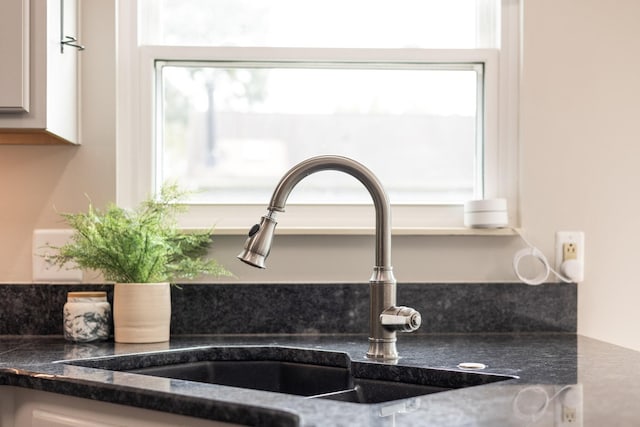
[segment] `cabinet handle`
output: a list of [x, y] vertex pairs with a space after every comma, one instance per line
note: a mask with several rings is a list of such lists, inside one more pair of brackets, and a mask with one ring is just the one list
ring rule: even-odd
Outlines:
[[61, 53], [64, 53], [64, 47], [69, 46], [77, 49], [81, 51], [85, 49], [84, 45], [79, 44], [76, 37], [68, 36], [64, 36], [64, 21], [65, 13], [64, 0], [60, 0], [60, 43]]
[[77, 44], [77, 40], [75, 37], [69, 36], [64, 36], [64, 39], [60, 41], [61, 45], [61, 53], [64, 53], [64, 46], [68, 46], [73, 47], [79, 50], [84, 50], [85, 48], [83, 45]]

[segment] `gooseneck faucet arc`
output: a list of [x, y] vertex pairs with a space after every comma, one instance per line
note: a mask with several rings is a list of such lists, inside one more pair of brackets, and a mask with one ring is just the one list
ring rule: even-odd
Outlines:
[[262, 217], [260, 223], [253, 226], [250, 231], [243, 250], [237, 258], [255, 267], [265, 268], [265, 260], [270, 253], [272, 239], [276, 225], [276, 212], [284, 212], [287, 199], [294, 187], [307, 176], [319, 171], [330, 170], [344, 172], [358, 179], [367, 189], [373, 200], [376, 218], [375, 235], [375, 263], [369, 283], [370, 291], [370, 325], [369, 348], [365, 356], [376, 359], [391, 360], [399, 358], [396, 347], [396, 332], [409, 332], [418, 329], [421, 323], [421, 316], [415, 309], [396, 305], [396, 282], [391, 264], [391, 212], [390, 205], [386, 192], [377, 177], [365, 166], [347, 157], [325, 155], [311, 158], [301, 162], [289, 170], [281, 179], [274, 191], [266, 215]]

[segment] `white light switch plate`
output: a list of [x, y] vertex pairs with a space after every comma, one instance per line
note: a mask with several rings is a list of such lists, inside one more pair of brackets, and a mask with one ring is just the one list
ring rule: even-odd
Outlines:
[[73, 230], [59, 229], [36, 229], [33, 234], [32, 251], [32, 280], [35, 282], [81, 282], [83, 278], [82, 271], [67, 265], [60, 267], [50, 264], [45, 257], [56, 252], [48, 246], [58, 247], [62, 246], [69, 241], [73, 233]]

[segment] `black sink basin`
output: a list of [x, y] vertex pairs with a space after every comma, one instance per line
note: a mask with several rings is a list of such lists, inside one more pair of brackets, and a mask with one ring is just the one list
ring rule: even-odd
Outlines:
[[445, 387], [358, 378], [352, 376], [348, 368], [279, 361], [204, 361], [134, 369], [127, 372], [178, 379], [239, 387], [298, 395], [359, 403], [375, 403], [417, 396], [451, 389], [453, 387]]
[[347, 368], [278, 361], [202, 361], [197, 362], [142, 368], [128, 371], [134, 373], [215, 384], [292, 394], [304, 396], [312, 396], [345, 389], [349, 386], [351, 378]]
[[290, 394], [308, 397], [369, 404], [391, 401], [459, 388], [480, 385], [514, 378], [509, 376], [471, 372], [394, 365], [370, 362], [351, 361], [345, 353], [281, 347], [202, 347], [192, 349], [69, 361], [64, 363], [96, 368], [130, 372], [132, 373]]

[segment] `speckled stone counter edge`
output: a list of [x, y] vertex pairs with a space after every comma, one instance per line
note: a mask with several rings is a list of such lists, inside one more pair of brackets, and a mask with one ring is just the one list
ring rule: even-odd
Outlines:
[[[359, 334], [368, 332], [369, 291], [367, 284], [186, 284], [172, 290], [172, 335], [213, 334]], [[421, 312], [423, 321], [419, 334], [436, 333], [576, 332], [577, 318], [577, 288], [575, 284], [547, 284], [536, 286], [510, 283], [402, 284], [398, 285], [398, 304], [411, 306]], [[113, 285], [58, 285], [36, 284], [18, 285], [2, 284], [0, 288], [0, 335], [62, 335], [62, 310], [68, 291], [105, 290], [111, 302]]]

